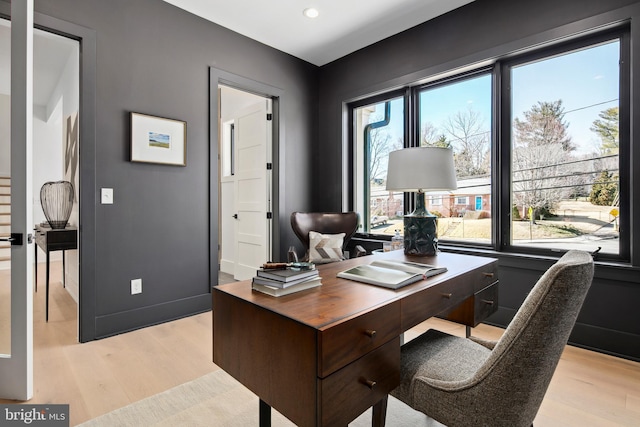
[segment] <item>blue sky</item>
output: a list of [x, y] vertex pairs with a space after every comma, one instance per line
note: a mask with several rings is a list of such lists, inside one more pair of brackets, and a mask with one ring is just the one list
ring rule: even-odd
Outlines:
[[513, 106], [516, 117], [523, 117], [522, 113], [527, 110], [538, 101], [554, 101], [561, 98], [565, 109], [565, 121], [569, 123], [568, 132], [573, 136], [573, 142], [585, 151], [589, 151], [598, 146], [599, 140], [595, 134], [588, 129], [601, 111], [618, 105], [619, 69], [619, 43], [614, 42], [536, 63], [524, 65], [513, 70]]
[[[618, 105], [619, 69], [619, 43], [616, 41], [545, 60], [526, 64], [513, 68], [512, 77], [512, 97], [514, 116], [523, 120], [523, 113], [541, 101], [553, 102], [561, 98], [565, 111], [565, 122], [569, 123], [568, 131], [579, 151], [585, 153], [594, 151], [599, 144], [597, 136], [589, 129], [601, 111]], [[491, 77], [487, 75], [471, 79], [461, 83], [451, 84], [433, 89], [421, 95], [421, 110], [422, 121], [427, 120], [441, 129], [446, 119], [458, 111], [472, 108], [480, 113], [487, 131], [491, 123]], [[389, 127], [395, 141], [402, 132], [402, 101], [392, 102], [392, 121]], [[380, 112], [376, 111], [375, 116], [383, 117], [382, 107]]]

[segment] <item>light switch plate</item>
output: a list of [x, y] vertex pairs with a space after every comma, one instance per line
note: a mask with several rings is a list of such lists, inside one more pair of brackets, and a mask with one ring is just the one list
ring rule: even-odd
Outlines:
[[133, 295], [142, 293], [142, 279], [135, 279], [131, 280], [131, 294]]
[[102, 188], [101, 191], [101, 203], [104, 204], [113, 204], [113, 189], [111, 188]]

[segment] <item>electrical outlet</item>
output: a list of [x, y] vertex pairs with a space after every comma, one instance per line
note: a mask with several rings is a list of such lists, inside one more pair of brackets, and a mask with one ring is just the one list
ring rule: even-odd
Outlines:
[[135, 279], [131, 280], [131, 294], [133, 295], [142, 293], [142, 279]]

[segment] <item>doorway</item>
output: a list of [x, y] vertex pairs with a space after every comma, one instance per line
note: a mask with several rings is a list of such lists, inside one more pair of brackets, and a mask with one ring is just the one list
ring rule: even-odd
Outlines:
[[219, 259], [220, 273], [232, 277], [236, 280], [245, 280], [254, 276], [257, 268], [263, 263], [271, 259], [273, 226], [272, 225], [273, 164], [272, 159], [272, 99], [228, 86], [219, 84], [218, 89], [219, 107], [219, 201]]
[[[74, 188], [74, 200], [69, 225], [77, 227], [79, 223], [79, 146], [79, 127], [80, 45], [79, 41], [38, 29], [33, 29], [33, 88], [32, 149], [30, 153], [30, 189], [31, 199], [27, 201], [31, 219], [29, 231], [37, 224], [45, 224], [46, 220], [40, 201], [40, 189], [46, 181], [70, 181]], [[0, 238], [11, 233], [12, 213], [17, 216], [17, 211], [12, 205], [16, 189], [12, 189], [10, 143], [11, 94], [9, 73], [2, 73], [0, 80]], [[11, 355], [11, 317], [10, 292], [11, 252], [10, 245], [3, 242], [0, 246], [0, 325], [0, 354]], [[64, 277], [58, 265], [62, 263], [62, 252], [50, 252], [51, 274], [50, 286], [62, 286], [63, 282], [70, 297], [79, 305], [79, 254], [75, 251], [66, 251]], [[0, 18], [0, 69], [9, 70], [11, 61], [10, 55], [11, 21]], [[45, 255], [41, 252], [38, 265], [29, 267], [38, 270], [39, 293], [45, 293]], [[44, 315], [44, 307], [33, 307], [39, 310], [38, 315]], [[35, 251], [30, 244], [29, 251]]]

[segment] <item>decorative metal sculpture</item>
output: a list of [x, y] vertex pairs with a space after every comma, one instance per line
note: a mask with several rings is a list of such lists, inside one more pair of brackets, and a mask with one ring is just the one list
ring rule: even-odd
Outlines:
[[40, 200], [46, 218], [52, 229], [61, 229], [65, 228], [72, 211], [74, 196], [74, 192], [73, 185], [68, 181], [59, 181], [55, 182], [47, 182], [41, 187], [40, 194]]

